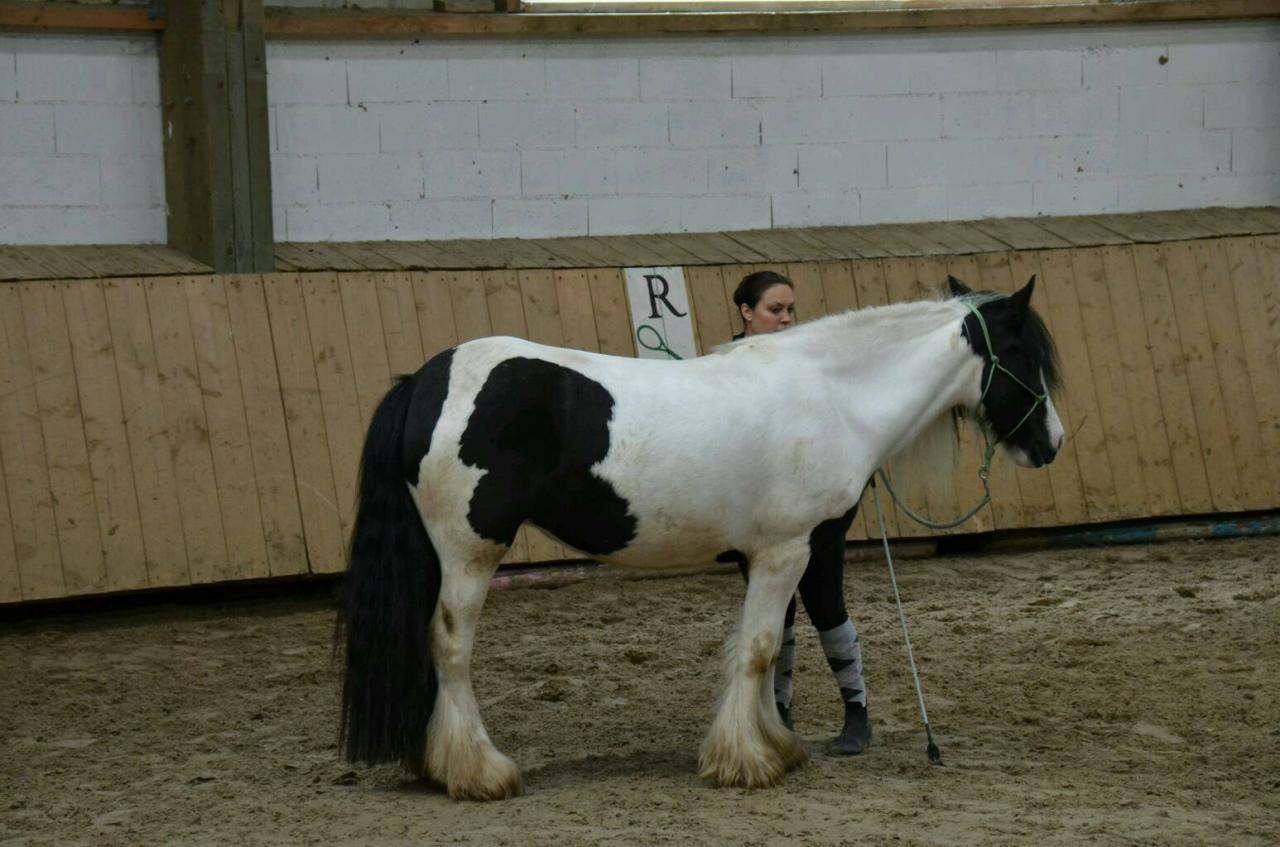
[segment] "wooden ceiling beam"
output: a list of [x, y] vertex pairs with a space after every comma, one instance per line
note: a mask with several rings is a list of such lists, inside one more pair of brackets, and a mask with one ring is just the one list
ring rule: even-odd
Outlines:
[[[834, 11], [775, 11], [600, 13], [452, 13], [427, 10], [267, 8], [265, 19], [265, 37], [273, 39], [411, 38], [485, 36], [528, 37], [756, 33], [823, 34], [949, 28], [1201, 21], [1280, 17], [1280, 0], [1131, 0], [1127, 2], [1084, 2], [1073, 0], [870, 0], [860, 8]], [[0, 2], [0, 30], [89, 31], [143, 32], [164, 30], [165, 20], [137, 6], [93, 6], [67, 2]]]
[[163, 18], [152, 13], [147, 7], [106, 5], [98, 6], [67, 2], [0, 2], [0, 29], [59, 31], [63, 32], [89, 31], [140, 32], [163, 30], [165, 25]]
[[767, 33], [824, 34], [950, 28], [1160, 22], [1280, 17], [1280, 0], [1134, 0], [1120, 3], [1047, 0], [871, 0], [857, 9], [836, 11], [663, 12], [651, 13], [580, 13], [454, 14], [407, 10], [269, 8], [266, 21], [267, 37], [273, 39], [364, 38], [399, 38], [464, 36], [550, 37], [557, 36], [628, 36]]

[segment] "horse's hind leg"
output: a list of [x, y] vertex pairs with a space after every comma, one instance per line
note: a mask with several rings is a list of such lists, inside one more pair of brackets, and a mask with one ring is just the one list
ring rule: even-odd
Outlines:
[[470, 677], [470, 663], [476, 629], [491, 578], [504, 551], [500, 546], [483, 542], [476, 544], [448, 544], [437, 544], [442, 568], [441, 591], [432, 624], [431, 652], [438, 679], [437, 699], [427, 731], [426, 765], [429, 778], [445, 786], [453, 799], [492, 800], [518, 795], [522, 789], [520, 772], [514, 762], [494, 747], [481, 720]]
[[784, 614], [808, 557], [808, 540], [803, 538], [760, 553], [751, 560], [751, 575], [740, 623], [727, 644], [725, 654], [726, 687], [715, 718], [700, 755], [700, 775], [722, 786], [766, 787], [779, 783], [787, 771], [806, 760], [806, 755], [795, 734], [782, 723], [773, 700], [772, 667], [780, 645]]

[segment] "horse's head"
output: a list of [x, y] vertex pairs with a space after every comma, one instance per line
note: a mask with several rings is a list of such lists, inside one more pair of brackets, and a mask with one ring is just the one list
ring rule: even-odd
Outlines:
[[1025, 467], [1038, 467], [1052, 462], [1064, 442], [1064, 431], [1051, 396], [1059, 382], [1059, 371], [1054, 344], [1043, 322], [1029, 304], [1036, 283], [1034, 275], [1020, 291], [1008, 296], [974, 291], [956, 277], [948, 276], [951, 294], [965, 302], [969, 309], [963, 324], [963, 333], [974, 353], [984, 360], [979, 389], [978, 412], [983, 422], [1016, 463]]

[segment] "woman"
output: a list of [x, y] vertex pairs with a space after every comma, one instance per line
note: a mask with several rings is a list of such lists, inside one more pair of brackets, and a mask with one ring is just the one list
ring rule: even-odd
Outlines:
[[[799, 583], [799, 592], [807, 613], [817, 630], [829, 666], [835, 675], [845, 709], [844, 725], [840, 734], [832, 743], [831, 752], [841, 755], [859, 755], [871, 741], [860, 641], [855, 626], [846, 611], [843, 598], [843, 570], [845, 538], [856, 512], [856, 507], [848, 513], [819, 525], [812, 533], [810, 561]], [[770, 271], [758, 271], [745, 277], [734, 292], [734, 301], [744, 322], [744, 329], [734, 339], [785, 330], [795, 324], [795, 296], [793, 283], [783, 275]], [[795, 658], [795, 600], [793, 596], [786, 612], [781, 649], [774, 674], [775, 701], [782, 720], [791, 727], [792, 680]], [[749, 577], [749, 563], [740, 554], [736, 559], [745, 579]]]

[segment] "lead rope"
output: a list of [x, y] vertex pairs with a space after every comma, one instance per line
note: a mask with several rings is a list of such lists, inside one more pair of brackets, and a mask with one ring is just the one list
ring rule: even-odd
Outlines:
[[[995, 445], [984, 426], [982, 431], [986, 445], [983, 462], [978, 473], [984, 489], [984, 495], [974, 507], [957, 519], [947, 522], [934, 522], [916, 513], [907, 506], [892, 486], [886, 471], [882, 468], [877, 472], [898, 508], [919, 524], [934, 529], [949, 529], [968, 521], [991, 501], [991, 496], [989, 480], [991, 463], [995, 450]], [[871, 483], [874, 489], [874, 477]]]
[[[927, 739], [927, 757], [932, 764], [941, 765], [940, 749], [932, 737], [925, 701], [900, 596], [874, 474], [870, 482], [887, 563], [910, 668], [913, 678]], [[918, 523], [931, 529], [948, 529], [964, 523], [975, 515], [991, 501], [989, 480], [991, 463], [996, 449], [986, 426], [981, 426], [985, 445], [983, 461], [978, 473], [985, 492], [978, 504], [957, 519], [947, 522], [934, 522], [911, 510], [893, 488], [887, 473], [882, 467], [877, 472], [898, 508]], [[1006, 437], [1010, 436], [1022, 426], [1040, 404], [1046, 402], [1047, 395], [1033, 390], [1000, 363], [996, 355], [983, 317], [971, 303], [964, 303], [976, 318], [984, 336], [991, 366], [978, 405], [983, 406], [997, 370], [1002, 372], [1034, 397], [1035, 401], [1027, 412]]]
[[932, 736], [923, 693], [914, 657], [906, 620], [898, 588], [884, 520], [878, 496], [878, 490], [873, 479], [871, 484], [877, 515], [896, 604], [910, 667], [914, 682], [927, 740], [927, 755], [930, 762], [935, 765], [941, 765], [940, 750]]

